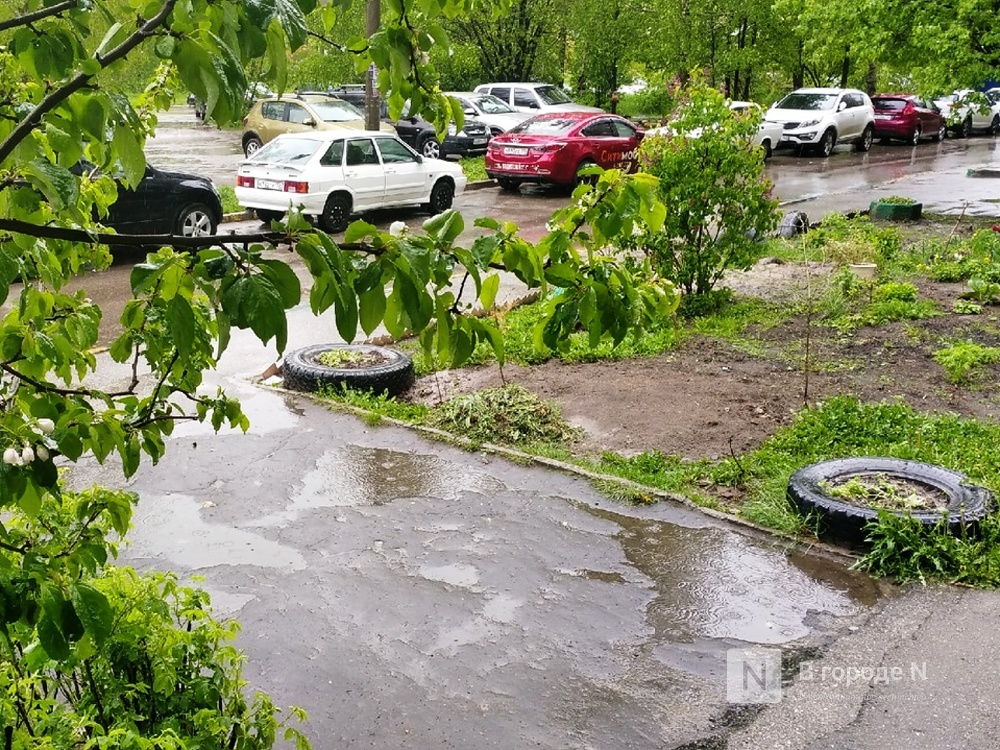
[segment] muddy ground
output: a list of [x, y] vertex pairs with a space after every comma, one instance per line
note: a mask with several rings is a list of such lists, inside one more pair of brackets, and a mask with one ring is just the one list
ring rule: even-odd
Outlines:
[[[1000, 345], [997, 307], [989, 307], [976, 316], [952, 314], [951, 305], [967, 288], [965, 283], [940, 283], [916, 277], [920, 298], [934, 300], [942, 308], [940, 317], [862, 328], [846, 336], [833, 328], [807, 324], [803, 315], [774, 328], [749, 331], [745, 337], [755, 340], [752, 355], [726, 341], [699, 336], [686, 340], [678, 349], [656, 357], [597, 363], [570, 364], [554, 361], [535, 367], [505, 366], [506, 382], [520, 384], [544, 399], [558, 403], [565, 417], [587, 433], [577, 449], [588, 452], [613, 451], [628, 455], [650, 449], [694, 459], [739, 454], [755, 448], [803, 407], [836, 394], [851, 394], [870, 402], [899, 399], [924, 412], [951, 412], [980, 419], [996, 419], [1000, 413], [999, 366], [988, 367], [974, 385], [958, 387], [949, 382], [942, 367], [933, 360], [932, 352], [950, 340], [965, 339], [988, 345]], [[767, 258], [748, 272], [730, 274], [725, 284], [739, 294], [795, 303], [809, 297], [831, 274], [830, 266], [779, 263]], [[427, 401], [502, 384], [500, 370], [494, 365], [441, 373], [421, 380], [416, 390], [417, 398]], [[811, 328], [811, 364], [807, 380], [803, 354], [806, 328]]]

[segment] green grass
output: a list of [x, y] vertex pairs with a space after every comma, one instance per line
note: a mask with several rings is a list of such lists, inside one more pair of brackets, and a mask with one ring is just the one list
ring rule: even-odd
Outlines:
[[222, 209], [224, 214], [242, 212], [244, 209], [237, 201], [234, 188], [227, 185], [217, 185], [222, 203]]
[[984, 346], [971, 341], [960, 341], [934, 351], [933, 359], [944, 368], [950, 381], [956, 384], [967, 383], [976, 372], [985, 366], [1000, 361], [1000, 348]]
[[483, 181], [488, 179], [485, 166], [485, 161], [482, 155], [477, 157], [463, 157], [459, 162], [469, 182]]

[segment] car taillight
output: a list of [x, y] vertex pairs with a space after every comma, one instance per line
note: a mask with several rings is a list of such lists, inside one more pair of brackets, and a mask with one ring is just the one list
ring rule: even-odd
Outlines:
[[244, 127], [247, 125], [249, 117], [248, 118], [248, 115], [243, 118], [242, 123]]
[[914, 103], [908, 101], [902, 110], [904, 114], [912, 114], [915, 109]]
[[252, 188], [255, 186], [255, 181], [253, 177], [238, 175], [237, 180], [237, 187]]
[[548, 153], [555, 152], [565, 147], [566, 143], [551, 143], [542, 145], [534, 146], [530, 150], [539, 153]]
[[299, 193], [309, 193], [308, 182], [290, 181], [285, 181], [284, 186], [284, 192]]

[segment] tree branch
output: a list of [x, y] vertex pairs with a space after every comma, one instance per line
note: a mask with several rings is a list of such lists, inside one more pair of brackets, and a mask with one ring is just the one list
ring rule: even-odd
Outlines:
[[[79, 72], [67, 82], [44, 97], [35, 107], [9, 134], [0, 144], [0, 163], [3, 163], [14, 150], [40, 123], [43, 116], [55, 108], [73, 94], [89, 85], [95, 76]], [[154, 35], [155, 31], [166, 22], [178, 0], [164, 0], [161, 10], [115, 48], [103, 56], [94, 55], [102, 71], [118, 60], [123, 58], [147, 38]]]
[[0, 21], [0, 32], [20, 26], [26, 26], [49, 17], [58, 16], [64, 11], [73, 9], [78, 7], [78, 0], [65, 0], [62, 2], [47, 8], [43, 8], [33, 12], [11, 18], [4, 21]]

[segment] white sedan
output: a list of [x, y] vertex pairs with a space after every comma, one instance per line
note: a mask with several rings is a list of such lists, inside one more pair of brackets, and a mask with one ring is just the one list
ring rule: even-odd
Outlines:
[[254, 210], [263, 222], [281, 218], [288, 210], [300, 210], [304, 215], [315, 218], [323, 229], [331, 233], [344, 231], [352, 214], [380, 208], [420, 205], [434, 215], [451, 208], [455, 196], [462, 193], [467, 181], [461, 166], [442, 160], [424, 158], [392, 134], [370, 131], [318, 131], [314, 132], [280, 135], [239, 165], [235, 195], [242, 206]]

